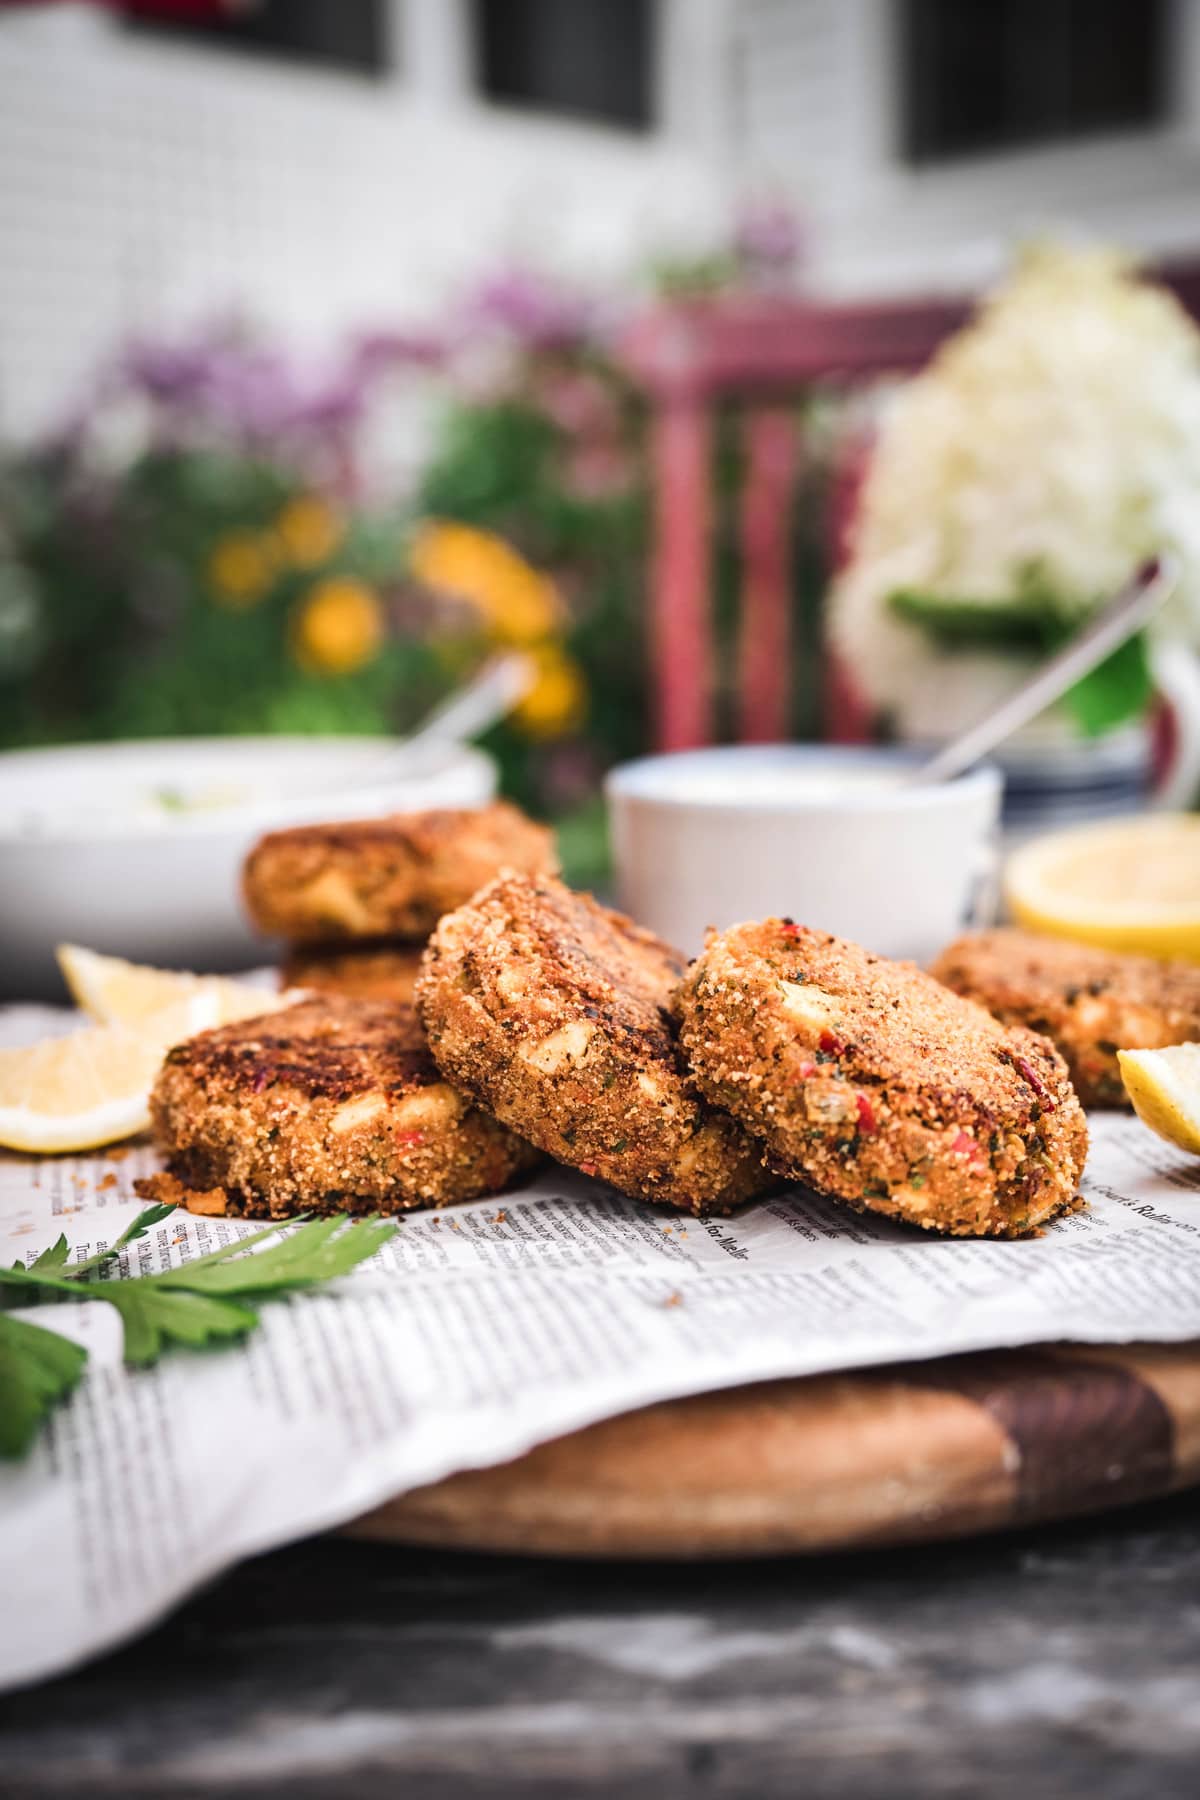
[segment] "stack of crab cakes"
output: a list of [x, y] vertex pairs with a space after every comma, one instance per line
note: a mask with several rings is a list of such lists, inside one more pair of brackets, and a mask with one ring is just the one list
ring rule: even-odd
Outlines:
[[376, 1000], [411, 1003], [425, 940], [441, 915], [464, 903], [477, 889], [504, 868], [539, 873], [558, 869], [552, 834], [508, 803], [498, 802], [478, 810], [438, 810], [357, 821], [334, 821], [271, 832], [248, 855], [243, 874], [243, 897], [252, 921], [265, 935], [284, 940], [288, 950], [281, 973], [281, 985]]
[[246, 907], [259, 929], [289, 944], [281, 985], [306, 990], [281, 1010], [196, 1035], [168, 1052], [151, 1097], [152, 1125], [166, 1168], [140, 1185], [142, 1194], [206, 1212], [289, 1218], [299, 1212], [403, 1211], [493, 1195], [541, 1161], [537, 1149], [446, 1079], [433, 1060], [412, 1002], [424, 939], [440, 918], [503, 868], [554, 869], [552, 835], [506, 803], [477, 811], [437, 811], [360, 821], [323, 823], [270, 833], [251, 850], [242, 875]]

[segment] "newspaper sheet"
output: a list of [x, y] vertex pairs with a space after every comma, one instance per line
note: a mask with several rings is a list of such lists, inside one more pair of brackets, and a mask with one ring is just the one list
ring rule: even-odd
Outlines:
[[[23, 1463], [0, 1466], [0, 1686], [24, 1683], [68, 1667], [147, 1627], [197, 1585], [242, 1557], [348, 1520], [392, 1495], [466, 1467], [493, 1464], [586, 1423], [668, 1397], [770, 1378], [1053, 1340], [1104, 1342], [1200, 1338], [1200, 1164], [1160, 1143], [1132, 1118], [1097, 1114], [1084, 1188], [1091, 1205], [1028, 1242], [941, 1240], [794, 1190], [730, 1217], [700, 1221], [640, 1205], [557, 1167], [497, 1199], [406, 1217], [389, 1245], [334, 1288], [262, 1306], [262, 1326], [237, 1348], [173, 1352], [140, 1373], [123, 1367], [120, 1319], [104, 1301], [39, 1305], [29, 1315], [86, 1343], [91, 1357], [83, 1382]], [[78, 1259], [112, 1242], [140, 1207], [131, 1183], [156, 1165], [152, 1150], [139, 1146], [121, 1158], [0, 1159], [0, 1256], [27, 1262], [64, 1231]], [[114, 1278], [180, 1264], [254, 1227], [177, 1213], [126, 1252]]]

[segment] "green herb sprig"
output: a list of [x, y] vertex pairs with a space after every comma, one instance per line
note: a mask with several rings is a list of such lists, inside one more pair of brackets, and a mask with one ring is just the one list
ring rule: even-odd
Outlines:
[[[259, 1323], [257, 1303], [346, 1275], [373, 1254], [395, 1234], [395, 1225], [372, 1216], [352, 1224], [344, 1214], [316, 1220], [279, 1221], [174, 1270], [99, 1282], [88, 1278], [177, 1210], [171, 1206], [155, 1205], [144, 1209], [108, 1250], [69, 1266], [69, 1246], [64, 1235], [26, 1267], [0, 1268], [0, 1288], [102, 1300], [116, 1306], [125, 1327], [124, 1360], [129, 1367], [149, 1367], [172, 1343], [195, 1347], [240, 1340]], [[0, 1457], [19, 1458], [27, 1452], [46, 1416], [77, 1387], [87, 1362], [87, 1350], [56, 1333], [0, 1312]], [[291, 1225], [287, 1238], [248, 1257], [241, 1254]]]

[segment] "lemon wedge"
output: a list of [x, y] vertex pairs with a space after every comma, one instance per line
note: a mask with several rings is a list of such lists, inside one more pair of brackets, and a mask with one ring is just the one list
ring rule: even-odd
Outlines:
[[1118, 1057], [1125, 1088], [1138, 1115], [1149, 1128], [1164, 1139], [1194, 1154], [1200, 1154], [1200, 1044], [1190, 1042], [1165, 1048], [1146, 1050], [1119, 1050]]
[[148, 1096], [166, 1050], [194, 1032], [195, 1007], [187, 1001], [167, 1007], [135, 1028], [112, 1026], [89, 1028], [24, 1047], [0, 1049], [0, 1145], [32, 1153], [57, 1153], [95, 1148], [137, 1134], [149, 1125]]
[[231, 979], [139, 965], [74, 945], [60, 945], [56, 955], [73, 1000], [99, 1024], [137, 1027], [173, 1005], [189, 1006], [194, 1020], [189, 1033], [275, 1010], [282, 997]]
[[1035, 839], [1010, 855], [1003, 876], [1005, 899], [1016, 922], [1027, 928], [1116, 950], [1200, 962], [1200, 815], [1163, 813], [1146, 815], [1066, 830]]
[[154, 969], [71, 945], [59, 947], [59, 961], [73, 998], [97, 1025], [29, 1046], [0, 1050], [0, 1146], [38, 1154], [89, 1150], [137, 1134], [149, 1125], [148, 1098], [166, 1050], [202, 1030], [275, 1010], [295, 996], [273, 994], [230, 979]]

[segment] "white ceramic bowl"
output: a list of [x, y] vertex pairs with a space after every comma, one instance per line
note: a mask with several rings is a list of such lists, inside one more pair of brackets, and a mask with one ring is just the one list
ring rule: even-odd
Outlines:
[[409, 778], [371, 786], [377, 764], [395, 740], [376, 737], [268, 737], [122, 742], [0, 754], [0, 993], [7, 997], [62, 996], [52, 952], [63, 940], [165, 966], [233, 970], [264, 961], [270, 952], [252, 933], [240, 907], [240, 866], [253, 840], [276, 825], [444, 806], [482, 806], [495, 792], [495, 768], [486, 754], [466, 747], [448, 747]]
[[632, 916], [690, 955], [700, 949], [706, 929], [781, 914], [851, 939], [885, 955], [927, 961], [966, 923], [987, 867], [1003, 787], [998, 771], [985, 765], [951, 782], [925, 788], [903, 786], [903, 776], [915, 759], [911, 753], [825, 746], [782, 745], [731, 747], [654, 757], [623, 765], [610, 774], [607, 785], [619, 902]]

